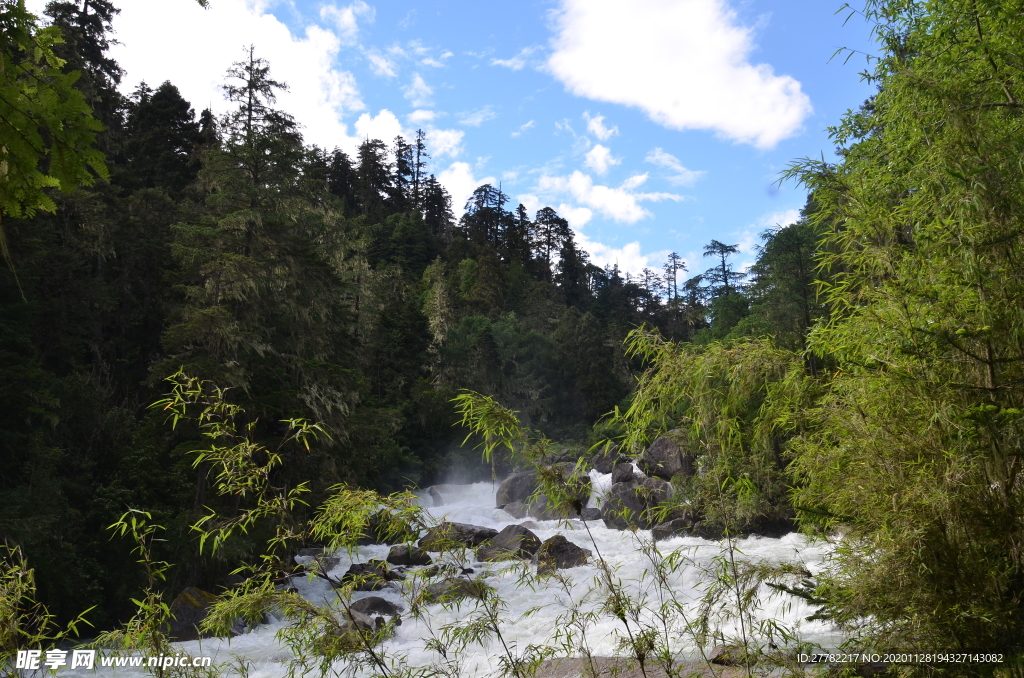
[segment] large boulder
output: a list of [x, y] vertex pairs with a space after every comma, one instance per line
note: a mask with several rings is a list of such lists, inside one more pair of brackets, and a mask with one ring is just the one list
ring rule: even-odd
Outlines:
[[585, 507], [580, 514], [581, 519], [585, 521], [596, 521], [602, 519], [602, 512], [600, 508], [592, 507]]
[[605, 497], [602, 509], [602, 517], [607, 528], [626, 529], [634, 527], [641, 529], [650, 529], [656, 519], [654, 514], [657, 506], [670, 499], [672, 492], [672, 484], [657, 478], [636, 478], [627, 482], [614, 483], [610, 491]]
[[438, 603], [451, 602], [467, 597], [482, 598], [486, 585], [481, 580], [457, 577], [451, 578], [429, 585], [423, 589], [422, 596], [425, 603]]
[[209, 634], [200, 633], [199, 627], [207, 615], [210, 607], [217, 598], [214, 594], [192, 587], [187, 587], [172, 602], [169, 608], [172, 618], [169, 625], [168, 634], [171, 641], [186, 641], [209, 637]]
[[557, 505], [546, 496], [543, 495], [536, 498], [528, 507], [528, 516], [536, 520], [555, 520], [568, 519], [578, 517], [576, 507], [572, 505]]
[[376, 596], [369, 596], [352, 602], [349, 606], [350, 611], [369, 616], [380, 615], [395, 616], [402, 612], [402, 609], [397, 605], [383, 598]]
[[666, 480], [678, 475], [690, 478], [694, 473], [693, 457], [684, 449], [680, 441], [684, 440], [684, 434], [679, 431], [671, 431], [668, 435], [658, 437], [638, 459], [638, 466], [646, 475], [662, 478]]
[[684, 516], [671, 519], [655, 525], [651, 528], [653, 537], [655, 541], [661, 541], [676, 536], [690, 534], [696, 522], [688, 516]]
[[430, 565], [432, 561], [431, 557], [423, 550], [417, 547], [406, 544], [399, 544], [392, 547], [386, 559], [389, 564], [401, 566], [415, 566]]
[[592, 468], [603, 474], [611, 473], [615, 464], [631, 461], [630, 458], [621, 454], [617, 443], [609, 443], [601, 449], [590, 459], [589, 464]]
[[538, 575], [551, 573], [559, 569], [564, 569], [584, 565], [592, 554], [591, 550], [582, 548], [571, 542], [561, 535], [556, 535], [543, 542], [537, 553]]
[[[591, 485], [589, 476], [583, 475], [574, 478], [575, 462], [558, 462], [545, 467], [541, 470], [514, 474], [508, 477], [500, 486], [496, 495], [496, 506], [503, 509], [519, 520], [527, 515], [535, 519], [548, 520], [578, 517], [578, 512], [589, 500]], [[570, 496], [569, 504], [563, 507], [555, 508], [549, 496], [537, 493], [542, 484], [542, 476], [544, 481], [567, 491]]]
[[529, 559], [537, 552], [541, 545], [539, 538], [530, 530], [519, 525], [508, 525], [489, 541], [484, 543], [477, 551], [477, 558], [481, 561], [487, 561], [506, 560], [512, 558], [518, 558]]
[[612, 483], [628, 482], [634, 479], [634, 467], [632, 463], [628, 462], [622, 462], [615, 465], [612, 471]]
[[469, 547], [475, 547], [499, 534], [497, 530], [463, 523], [445, 521], [439, 525], [428, 530], [426, 535], [420, 539], [418, 544], [419, 548], [425, 551], [441, 551], [449, 549], [457, 543]]
[[522, 502], [514, 502], [505, 505], [502, 509], [516, 519], [522, 519], [528, 516], [530, 507]]
[[500, 508], [516, 502], [525, 503], [536, 491], [538, 487], [536, 472], [531, 471], [520, 473], [515, 473], [507, 477], [500, 485], [496, 494], [496, 507]]
[[352, 564], [342, 578], [342, 583], [355, 582], [355, 591], [375, 591], [386, 587], [388, 582], [405, 580], [405, 576], [390, 569], [386, 563], [378, 560], [370, 560], [368, 563]]

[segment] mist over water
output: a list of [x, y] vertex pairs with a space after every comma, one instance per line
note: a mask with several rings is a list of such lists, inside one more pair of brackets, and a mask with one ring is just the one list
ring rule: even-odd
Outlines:
[[[570, 594], [584, 609], [597, 610], [602, 600], [595, 552], [588, 565], [561, 571], [572, 581], [568, 590], [554, 579], [522, 585], [521, 572], [503, 563], [479, 563], [468, 549], [466, 565], [481, 575], [507, 605], [502, 632], [506, 643], [513, 644], [520, 653], [530, 645], [552, 645]], [[542, 541], [559, 534], [580, 547], [600, 552], [632, 596], [644, 598], [652, 608], [659, 604], [659, 590], [644, 573], [652, 566], [639, 548], [640, 540], [650, 540], [650, 531], [629, 532], [605, 528], [601, 521], [588, 522], [589, 535], [581, 520], [564, 521], [532, 521], [527, 525]], [[273, 620], [251, 632], [231, 639], [209, 639], [174, 644], [194, 656], [213, 656], [214, 664], [246, 662], [250, 678], [285, 676], [292, 654], [273, 637], [286, 623], [282, 620]], [[421, 502], [431, 517], [498, 529], [523, 522], [494, 507], [497, 483], [479, 482], [470, 485], [438, 485], [445, 505], [434, 508], [431, 496], [421, 492]], [[426, 618], [418, 620], [406, 615], [382, 651], [387, 655], [405, 655], [410, 666], [423, 666], [439, 660], [435, 653], [426, 649], [426, 640], [446, 625], [467, 620], [475, 606], [475, 601], [467, 598], [460, 607], [429, 606]], [[829, 546], [795, 533], [779, 538], [752, 537], [736, 540], [740, 560], [795, 563], [816, 575], [822, 568]], [[816, 610], [798, 598], [762, 587], [762, 606], [757, 616], [775, 619], [796, 632], [801, 640], [834, 648], [839, 639], [826, 621], [804, 621]], [[657, 543], [662, 554], [681, 547], [694, 564], [681, 569], [671, 580], [673, 595], [685, 604], [694, 604], [701, 594], [701, 572], [722, 550], [720, 543], [695, 537], [680, 536]], [[587, 629], [586, 640], [594, 656], [614, 656], [622, 622], [603, 614], [597, 623]], [[495, 641], [486, 647], [474, 646], [462, 669], [462, 676], [485, 676], [497, 673], [499, 644]], [[341, 561], [328, 575], [339, 580], [352, 563], [386, 558], [390, 546], [376, 545], [336, 554]], [[294, 580], [300, 594], [318, 604], [336, 606], [336, 593], [325, 580], [315, 578]], [[377, 595], [408, 609], [403, 590], [387, 588], [382, 591], [353, 593], [353, 599]], [[595, 507], [611, 484], [610, 474], [591, 472], [594, 491], [589, 504]], [[676, 647], [683, 658], [698, 658], [698, 649], [681, 637]], [[141, 669], [116, 669], [116, 675], [142, 674]], [[371, 671], [358, 671], [353, 675], [370, 675]], [[113, 669], [100, 669], [100, 673], [114, 673]], [[84, 676], [95, 673], [76, 670]]]

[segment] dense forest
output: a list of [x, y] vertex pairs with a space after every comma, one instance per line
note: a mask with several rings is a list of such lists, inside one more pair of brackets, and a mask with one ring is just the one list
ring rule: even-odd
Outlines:
[[[684, 439], [700, 470], [679, 493], [729, 532], [769, 519], [792, 521], [807, 533], [842, 534], [834, 572], [803, 591], [867, 647], [1019, 651], [1024, 629], [1022, 438], [1024, 146], [1024, 3], [991, 0], [867, 1], [864, 13], [875, 25], [881, 53], [869, 74], [878, 93], [832, 129], [838, 161], [796, 161], [786, 176], [807, 186], [809, 197], [799, 221], [763, 233], [755, 265], [741, 272], [730, 261], [737, 247], [714, 240], [704, 248], [707, 271], [688, 271], [674, 252], [661, 269], [631, 273], [591, 264], [565, 219], [548, 206], [531, 215], [494, 185], [479, 186], [465, 206], [455, 206], [432, 172], [425, 137], [364, 140], [354, 156], [305, 144], [295, 119], [274, 105], [279, 83], [255, 46], [224, 75], [229, 114], [196, 113], [171, 82], [120, 94], [121, 68], [105, 54], [116, 8], [107, 0], [49, 3], [49, 28], [39, 28], [16, 2], [3, 5], [5, 52], [6, 92], [21, 92], [37, 111], [0, 110], [12, 141], [3, 181], [3, 270], [0, 274], [0, 530], [35, 566], [40, 598], [63, 620], [93, 605], [90, 621], [104, 629], [127, 617], [141, 578], [127, 544], [109, 538], [107, 528], [129, 507], [149, 511], [168, 531], [162, 557], [176, 564], [167, 587], [219, 586], [236, 561], [258, 550], [259, 535], [237, 538], [219, 558], [200, 557], [190, 527], [210, 504], [237, 513], [241, 499], [213, 495], [209, 465], [193, 463], [207, 441], [188, 420], [173, 425], [154, 407], [180, 372], [218, 387], [245, 412], [253, 439], [275, 450], [290, 421], [316, 422], [323, 432], [309, 448], [285, 445], [275, 483], [287, 487], [309, 482], [313, 507], [339, 482], [383, 492], [491, 473], [467, 447], [452, 400], [463, 388], [493, 397], [540, 435], [581, 454], [606, 440], [634, 453], [670, 429]], [[31, 99], [23, 82], [43, 76], [53, 100]]]
[[175, 572], [173, 585], [213, 585], [225, 569], [195, 561], [187, 529], [207, 501], [208, 467], [193, 469], [191, 452], [203, 444], [195, 429], [172, 429], [150, 405], [170, 388], [164, 379], [180, 370], [225, 389], [254, 418], [259, 440], [280, 439], [282, 419], [303, 418], [320, 423], [328, 434], [307, 454], [292, 453], [283, 471], [290, 483], [311, 479], [317, 494], [341, 481], [386, 492], [479, 473], [478, 453], [463, 449], [451, 399], [463, 388], [492, 395], [552, 438], [580, 448], [597, 441], [591, 428], [603, 415], [627, 401], [639, 364], [626, 356], [623, 341], [630, 329], [646, 324], [673, 339], [711, 341], [738, 326], [746, 334], [772, 330], [796, 349], [817, 312], [809, 286], [813, 238], [806, 222], [767, 234], [764, 250], [747, 286], [729, 261], [737, 247], [711, 242], [707, 272], [689, 277], [679, 255], [638, 275], [595, 266], [577, 246], [567, 221], [548, 206], [532, 215], [493, 185], [478, 187], [456, 220], [449, 196], [431, 172], [425, 138], [363, 141], [355, 156], [306, 145], [292, 116], [273, 107], [279, 84], [255, 47], [225, 75], [224, 92], [235, 108], [222, 118], [195, 112], [170, 82], [120, 95], [121, 68], [105, 55], [115, 6], [103, 0], [86, 3], [51, 2], [46, 13], [65, 40], [53, 47], [97, 121], [94, 145], [105, 157], [105, 170], [90, 187], [48, 192], [53, 208], [3, 220], [7, 265], [0, 275], [0, 399], [0, 524], [6, 537], [23, 546], [35, 566], [42, 596], [61, 617], [98, 604], [93, 622], [107, 625], [125, 608], [136, 573], [125, 547], [109, 541], [105, 530], [128, 506], [147, 510], [173, 530], [171, 561], [194, 563]]

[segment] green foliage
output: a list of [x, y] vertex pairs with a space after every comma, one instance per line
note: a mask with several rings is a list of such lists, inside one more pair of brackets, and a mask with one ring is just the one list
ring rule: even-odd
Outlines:
[[[173, 386], [167, 398], [155, 402], [151, 407], [167, 412], [173, 429], [181, 419], [190, 418], [195, 421], [202, 436], [208, 440], [207, 447], [197, 450], [194, 456], [193, 466], [215, 472], [217, 494], [251, 502], [254, 506], [241, 509], [235, 516], [226, 519], [211, 510], [192, 527], [200, 532], [199, 552], [203, 551], [207, 539], [211, 539], [211, 551], [216, 552], [232, 535], [236, 529], [244, 533], [257, 522], [268, 517], [280, 518], [275, 536], [269, 542], [271, 551], [295, 536], [285, 518], [302, 502], [300, 498], [308, 489], [305, 482], [290, 488], [273, 486], [271, 480], [274, 470], [282, 464], [282, 448], [293, 442], [302, 445], [308, 453], [311, 441], [327, 436], [322, 426], [300, 419], [287, 420], [285, 434], [275, 450], [269, 449], [254, 440], [255, 420], [243, 423], [244, 409], [227, 401], [225, 391], [208, 382], [191, 377], [180, 371], [167, 379]], [[189, 409], [199, 409], [198, 413], [190, 413]]]
[[791, 516], [787, 496], [790, 486], [786, 471], [787, 459], [783, 452], [786, 439], [806, 427], [802, 411], [813, 403], [817, 387], [806, 375], [799, 355], [778, 348], [766, 339], [697, 346], [666, 341], [657, 334], [640, 328], [629, 335], [629, 354], [642, 358], [649, 367], [641, 376], [629, 408], [616, 417], [623, 430], [622, 443], [625, 448], [637, 453], [656, 436], [674, 430], [685, 450], [695, 458], [698, 472], [683, 490], [687, 499], [713, 523], [728, 531], [743, 531]]
[[[106, 179], [108, 175], [102, 154], [93, 147], [96, 133], [103, 127], [93, 117], [84, 97], [73, 87], [78, 74], [62, 72], [63, 61], [55, 55], [53, 47], [62, 41], [60, 29], [54, 26], [38, 28], [35, 17], [26, 10], [24, 0], [17, 0], [0, 5], [0, 125], [0, 137], [4, 140], [0, 148], [0, 217], [30, 217], [38, 210], [56, 212], [57, 205], [45, 189], [56, 188], [68, 192], [80, 185], [91, 185], [96, 175]], [[9, 266], [13, 267], [4, 228], [0, 223], [0, 252]]]
[[1024, 186], [1019, 151], [1022, 135], [1020, 2], [952, 0], [948, 2], [867, 2], [883, 50], [871, 77], [880, 87], [878, 95], [832, 130], [843, 156], [837, 166], [804, 160], [790, 172], [812, 189], [819, 210], [811, 220], [825, 235], [820, 264], [829, 277], [819, 285], [831, 312], [810, 334], [810, 351], [835, 356], [839, 368], [820, 406], [813, 411], [813, 428], [794, 443], [799, 484], [795, 499], [806, 523], [828, 528], [842, 524], [846, 535], [838, 544], [835, 575], [825, 586], [836, 605], [838, 618], [855, 631], [858, 645], [885, 648], [925, 646], [1021, 651], [1024, 562], [1021, 558], [1021, 425], [1024, 322], [1020, 264]]
[[59, 627], [45, 605], [37, 601], [37, 592], [33, 570], [27, 564], [20, 549], [4, 543], [0, 557], [0, 673], [3, 677], [18, 675], [11, 669], [17, 650], [51, 645], [79, 635], [78, 625], [89, 624], [85, 619], [88, 609], [73, 619], [63, 628]]

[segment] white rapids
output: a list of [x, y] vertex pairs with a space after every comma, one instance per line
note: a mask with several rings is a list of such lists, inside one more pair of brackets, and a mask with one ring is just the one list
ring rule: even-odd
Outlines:
[[[504, 564], [480, 563], [467, 550], [468, 565], [493, 588], [506, 605], [501, 630], [505, 643], [521, 652], [530, 645], [551, 645], [557, 630], [566, 628], [559, 618], [565, 614], [569, 594], [587, 610], [598, 610], [601, 572], [594, 564], [598, 551], [632, 596], [644, 596], [652, 608], [658, 605], [659, 591], [644, 574], [652, 565], [639, 546], [641, 540], [650, 540], [650, 531], [631, 532], [608, 529], [600, 521], [588, 522], [589, 534], [580, 520], [566, 521], [534, 521], [530, 528], [542, 541], [558, 534], [593, 553], [590, 564], [562, 571], [572, 580], [568, 591], [559, 582], [534, 580], [530, 586], [521, 585], [519, 575]], [[283, 678], [293, 655], [275, 636], [288, 622], [277, 620], [231, 639], [208, 639], [173, 644], [190, 655], [211, 657], [223, 675], [243, 673], [248, 678]], [[422, 620], [403, 615], [403, 622], [381, 651], [387, 657], [403, 656], [408, 666], [429, 666], [440, 658], [427, 647], [427, 639], [446, 625], [464, 622], [474, 612], [472, 599], [460, 607], [432, 605]], [[497, 529], [523, 522], [494, 507], [497, 484], [443, 485], [443, 506], [435, 508], [428, 495], [422, 503], [431, 517]], [[750, 537], [734, 541], [738, 560], [796, 564], [815, 575], [825, 567], [830, 546], [795, 533], [779, 538]], [[841, 639], [826, 621], [805, 621], [816, 609], [801, 599], [763, 587], [757, 618], [774, 620], [794, 632], [800, 641], [833, 648]], [[694, 610], [707, 579], [703, 573], [723, 551], [722, 543], [682, 535], [656, 544], [662, 555], [682, 546], [690, 562], [669, 578], [674, 597]], [[623, 631], [622, 622], [606, 613], [586, 629], [586, 642], [593, 656], [613, 656]], [[500, 645], [494, 640], [488, 646], [475, 646], [462, 659], [461, 676], [498, 675]], [[386, 558], [390, 546], [363, 546], [353, 553], [339, 552], [340, 564], [328, 574], [339, 579], [352, 563]], [[296, 582], [300, 594], [312, 601], [332, 606], [336, 593], [322, 579], [306, 579]], [[610, 474], [600, 474], [591, 471], [594, 494], [589, 503], [594, 506], [611, 486]], [[409, 609], [400, 588], [353, 594], [353, 598], [380, 596]], [[681, 633], [673, 639], [673, 647], [683, 659], [697, 658], [698, 648]], [[117, 675], [141, 675], [142, 669], [98, 668], [99, 673]], [[96, 676], [95, 671], [61, 670], [63, 676]], [[726, 635], [736, 635], [734, 626], [725, 627]], [[372, 675], [362, 668], [351, 675]], [[342, 663], [335, 668], [345, 674]]]

